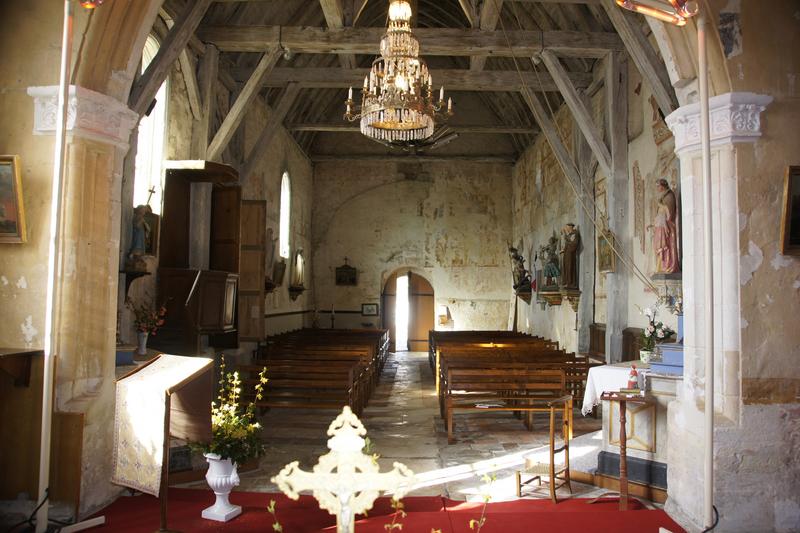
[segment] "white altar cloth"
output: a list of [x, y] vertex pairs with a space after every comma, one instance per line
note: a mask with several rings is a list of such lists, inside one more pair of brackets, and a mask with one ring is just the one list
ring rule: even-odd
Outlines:
[[644, 374], [648, 372], [649, 365], [643, 364], [637, 361], [628, 361], [628, 362], [592, 367], [589, 370], [584, 395], [582, 407], [582, 414], [585, 416], [589, 414], [595, 406], [600, 404], [602, 392], [611, 391], [616, 391], [627, 387], [631, 366], [636, 363], [639, 374], [639, 385], [641, 389], [644, 382]]

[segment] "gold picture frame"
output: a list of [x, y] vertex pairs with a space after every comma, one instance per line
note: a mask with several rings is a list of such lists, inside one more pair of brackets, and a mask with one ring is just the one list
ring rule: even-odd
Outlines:
[[[615, 242], [614, 234], [610, 230], [606, 230], [602, 233], [598, 231], [596, 241], [597, 263], [599, 273], [613, 273], [616, 269], [616, 256], [611, 243]], [[603, 235], [605, 232], [605, 238]]]
[[25, 243], [27, 239], [19, 155], [0, 155], [0, 243]]
[[781, 251], [783, 255], [800, 256], [800, 166], [788, 166], [785, 173], [784, 196], [781, 230]]

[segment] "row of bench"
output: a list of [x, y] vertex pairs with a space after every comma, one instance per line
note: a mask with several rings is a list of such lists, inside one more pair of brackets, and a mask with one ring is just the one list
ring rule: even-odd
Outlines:
[[589, 367], [597, 364], [585, 358], [559, 349], [557, 343], [533, 336], [511, 332], [477, 331], [455, 332], [430, 332], [431, 351], [430, 356], [435, 375], [441, 415], [446, 421], [449, 442], [454, 442], [454, 413], [464, 410], [511, 411], [521, 417], [524, 412], [526, 426], [532, 428], [533, 412], [549, 410], [548, 402], [566, 399], [570, 432], [572, 425], [572, 397], [582, 397]]
[[315, 409], [339, 409], [346, 404], [357, 414], [361, 413], [377, 383], [388, 354], [388, 331], [369, 329], [336, 330], [302, 329], [272, 337], [258, 348], [252, 365], [241, 365], [239, 369], [245, 391], [258, 380], [258, 374], [266, 365], [268, 379], [262, 399], [256, 402], [257, 406], [263, 408], [285, 407]]

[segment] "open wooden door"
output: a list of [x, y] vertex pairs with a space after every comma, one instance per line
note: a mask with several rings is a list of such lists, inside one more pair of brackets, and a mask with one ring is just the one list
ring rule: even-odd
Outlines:
[[[389, 330], [389, 350], [393, 352], [396, 351], [396, 325], [395, 321], [396, 305], [396, 297], [397, 279], [400, 273], [396, 272], [389, 277], [385, 284], [381, 299], [381, 307], [382, 323], [383, 327]], [[402, 351], [407, 348], [401, 347]]]
[[432, 285], [423, 277], [413, 273], [409, 273], [409, 307], [410, 311], [408, 341], [410, 351], [429, 352], [429, 331], [435, 328], [435, 306], [434, 291]]

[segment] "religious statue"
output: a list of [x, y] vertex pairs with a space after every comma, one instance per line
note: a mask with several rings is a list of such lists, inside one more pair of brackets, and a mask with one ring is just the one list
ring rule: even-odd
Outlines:
[[561, 286], [565, 288], [577, 289], [579, 285], [578, 276], [578, 252], [581, 241], [580, 233], [574, 223], [568, 223], [561, 230], [561, 252], [562, 257], [561, 280]]
[[151, 228], [147, 222], [146, 217], [152, 210], [149, 205], [140, 205], [134, 208], [132, 227], [132, 234], [131, 243], [126, 264], [126, 269], [134, 271], [146, 271], [147, 266], [142, 257], [145, 253], [147, 248], [147, 243], [150, 236]]
[[305, 276], [304, 269], [305, 271], [304, 265], [305, 261], [303, 255], [303, 249], [299, 248], [295, 254], [292, 271], [290, 287], [304, 287]]
[[677, 217], [677, 205], [676, 196], [665, 179], [657, 179], [658, 203], [653, 224], [647, 228], [654, 230], [653, 239], [653, 247], [656, 259], [656, 273], [668, 274], [680, 272], [680, 262], [678, 248]]
[[525, 290], [530, 292], [531, 284], [531, 279], [530, 274], [524, 266], [524, 257], [519, 253], [517, 249], [513, 247], [509, 247], [509, 251], [512, 261], [513, 287], [515, 291]]
[[542, 247], [540, 255], [544, 258], [544, 264], [543, 273], [545, 280], [545, 287], [557, 286], [559, 277], [561, 273], [559, 265], [558, 248], [558, 238], [555, 235], [551, 236], [547, 245]]

